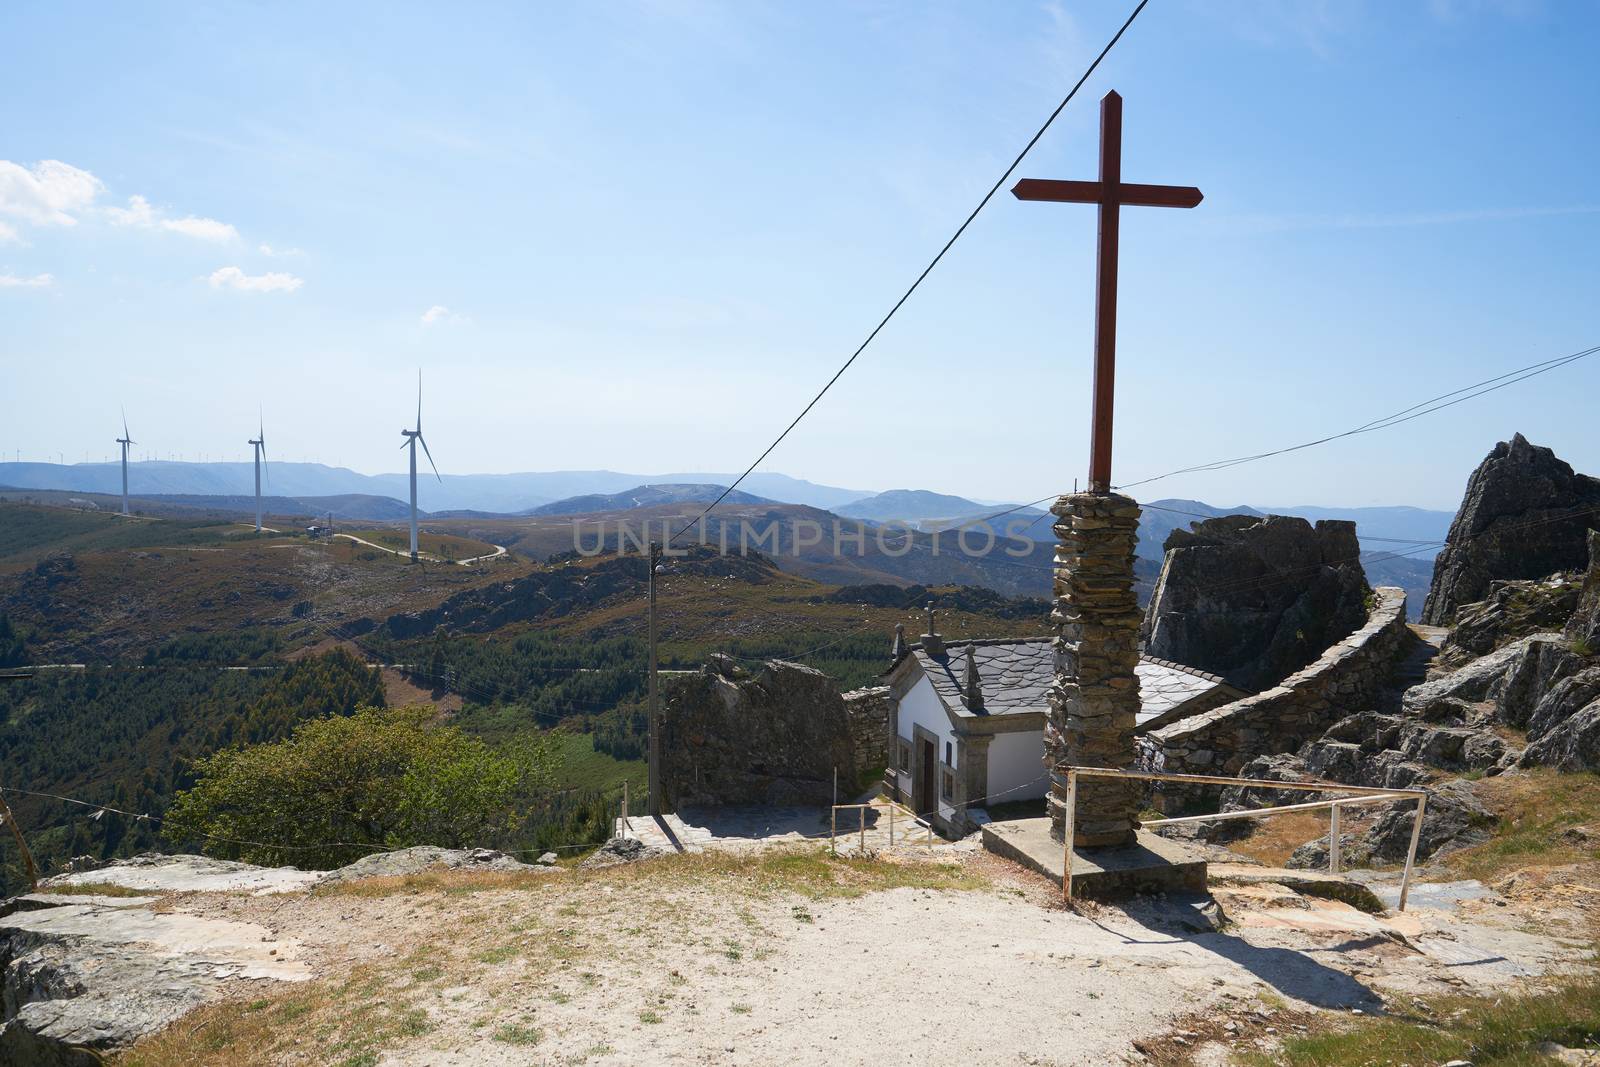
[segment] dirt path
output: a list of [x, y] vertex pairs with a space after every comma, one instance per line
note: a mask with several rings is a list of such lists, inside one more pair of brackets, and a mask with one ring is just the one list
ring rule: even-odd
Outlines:
[[[1155, 1038], [1199, 1013], [1264, 1040], [1273, 1021], [1287, 1035], [1307, 1011], [1376, 1012], [1431, 993], [1497, 990], [1578, 957], [1577, 949], [1511, 906], [1408, 912], [1402, 928], [1329, 901], [1252, 890], [1221, 897], [1238, 924], [1225, 932], [1195, 932], [1177, 904], [1155, 899], [1070, 913], [1054, 905], [1054, 887], [982, 852], [953, 863], [825, 861], [814, 849], [749, 855], [688, 854], [607, 871], [524, 876], [425, 875], [272, 898], [211, 894], [178, 898], [172, 906], [206, 916], [258, 923], [278, 939], [292, 939], [318, 979], [289, 993], [242, 989], [228, 1006], [204, 1010], [143, 1047], [132, 1063], [483, 1065], [542, 1063], [851, 1064], [1098, 1064], [1134, 1062], [1134, 1042]], [[280, 1010], [297, 1019], [292, 1028], [271, 1023]]]
[[[453, 563], [463, 566], [482, 561], [497, 558], [506, 554], [507, 550], [504, 546], [492, 545], [495, 551], [491, 553], [454, 561], [445, 560], [439, 557], [419, 552], [418, 558], [429, 562], [442, 563]], [[394, 555], [409, 558], [409, 552], [390, 548], [346, 533], [334, 533], [332, 537], [345, 539], [361, 545]]]

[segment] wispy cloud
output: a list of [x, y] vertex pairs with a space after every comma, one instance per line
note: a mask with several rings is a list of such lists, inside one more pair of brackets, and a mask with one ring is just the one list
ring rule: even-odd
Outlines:
[[269, 257], [284, 257], [299, 256], [304, 254], [300, 248], [288, 248], [276, 247], [262, 242], [258, 247], [258, 251], [262, 254]]
[[243, 292], [292, 292], [303, 286], [303, 279], [287, 273], [270, 272], [259, 275], [249, 275], [236, 266], [226, 266], [215, 271], [207, 278], [212, 289], [230, 289]]
[[135, 195], [129, 198], [127, 208], [110, 207], [106, 209], [106, 215], [115, 225], [145, 229], [157, 229], [209, 241], [229, 241], [238, 239], [238, 232], [232, 225], [213, 219], [195, 216], [176, 218], [169, 217], [160, 209], [153, 207], [144, 196]]
[[471, 321], [468, 317], [454, 312], [444, 305], [432, 305], [420, 317], [421, 326], [428, 327], [444, 323], [467, 323]]
[[[46, 160], [29, 167], [7, 160], [0, 160], [0, 214], [41, 226], [75, 226], [80, 213], [89, 208], [104, 185], [90, 173], [57, 160]], [[12, 238], [17, 236], [15, 227], [6, 226]]]
[[0, 289], [11, 288], [44, 288], [54, 285], [54, 277], [46, 272], [29, 277], [20, 276], [9, 274], [0, 274]]
[[[236, 240], [239, 235], [234, 226], [211, 218], [189, 215], [175, 217], [150, 203], [143, 195], [129, 196], [126, 207], [96, 208], [96, 201], [105, 190], [105, 184], [88, 171], [57, 160], [46, 160], [30, 166], [0, 159], [0, 216], [34, 226], [74, 226], [85, 217], [100, 216], [117, 226], [170, 232], [196, 239], [217, 242]], [[21, 234], [15, 225], [0, 218], [0, 241], [21, 241]]]

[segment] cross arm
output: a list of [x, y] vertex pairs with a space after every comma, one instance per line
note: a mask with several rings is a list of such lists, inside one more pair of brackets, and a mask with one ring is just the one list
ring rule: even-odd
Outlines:
[[[1012, 190], [1014, 196], [1020, 200], [1075, 203], [1100, 203], [1106, 200], [1104, 183], [1093, 181], [1021, 179]], [[1192, 208], [1202, 202], [1203, 196], [1199, 188], [1129, 183], [1120, 183], [1115, 186], [1114, 203], [1133, 206]]]

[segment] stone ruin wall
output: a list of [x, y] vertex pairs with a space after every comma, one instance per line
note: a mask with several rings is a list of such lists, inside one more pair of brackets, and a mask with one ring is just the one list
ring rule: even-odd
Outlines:
[[[1365, 624], [1326, 651], [1317, 661], [1283, 680], [1278, 686], [1147, 734], [1158, 768], [1167, 772], [1237, 776], [1246, 763], [1257, 756], [1293, 752], [1348, 714], [1369, 708], [1390, 677], [1394, 660], [1413, 638], [1406, 625], [1406, 595], [1400, 588], [1382, 587], [1374, 590], [1374, 603]], [[1169, 787], [1155, 797], [1160, 810], [1173, 810], [1180, 799], [1194, 799], [1196, 791]]]
[[889, 746], [891, 699], [889, 686], [878, 686], [858, 689], [842, 694], [854, 744], [857, 776], [879, 771], [887, 767], [890, 761]]

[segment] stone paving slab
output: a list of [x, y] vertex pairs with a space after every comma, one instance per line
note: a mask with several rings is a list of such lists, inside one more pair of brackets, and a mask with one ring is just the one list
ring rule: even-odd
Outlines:
[[[1074, 850], [1073, 875], [1073, 896], [1099, 898], [1129, 895], [1137, 891], [1205, 892], [1207, 863], [1201, 854], [1185, 846], [1141, 829], [1133, 846]], [[1062, 842], [1052, 837], [1049, 817], [990, 823], [981, 829], [983, 848], [1033, 870], [1059, 884], [1063, 881], [1065, 852]]]
[[[807, 843], [826, 845], [829, 839], [829, 809], [825, 807], [732, 806], [717, 808], [690, 808], [655, 819], [636, 815], [629, 817], [626, 834], [651, 846], [672, 851], [699, 851], [710, 848], [735, 850]], [[863, 850], [869, 854], [891, 850], [891, 810], [893, 806], [893, 849], [897, 852], [907, 849], [937, 852], [973, 849], [975, 843], [952, 842], [932, 833], [922, 826], [914, 823], [908, 811], [878, 796], [867, 810], [839, 810], [835, 845], [840, 854], [855, 855]], [[861, 831], [862, 815], [866, 822], [864, 836]]]

